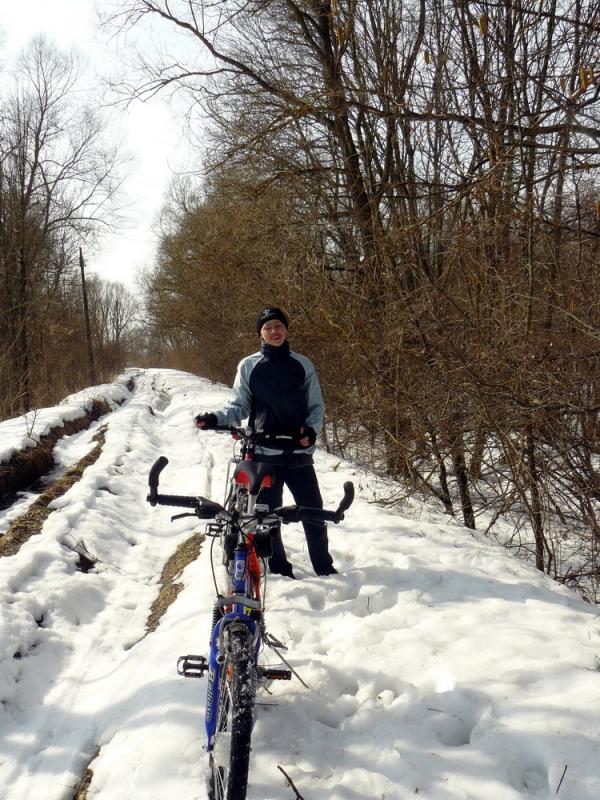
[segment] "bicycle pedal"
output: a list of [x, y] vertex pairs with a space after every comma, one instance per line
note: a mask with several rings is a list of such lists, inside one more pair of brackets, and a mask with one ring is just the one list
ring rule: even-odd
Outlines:
[[291, 680], [292, 674], [291, 670], [282, 668], [258, 667], [258, 677], [270, 680]]
[[177, 664], [177, 671], [179, 675], [188, 678], [202, 678], [209, 669], [209, 665], [207, 660], [204, 656], [198, 655], [187, 655], [179, 657]]

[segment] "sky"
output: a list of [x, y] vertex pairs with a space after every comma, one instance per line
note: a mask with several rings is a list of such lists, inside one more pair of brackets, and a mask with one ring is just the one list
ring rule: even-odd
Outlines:
[[[152, 262], [156, 244], [157, 222], [165, 193], [174, 173], [186, 166], [186, 154], [183, 127], [166, 99], [156, 98], [145, 103], [137, 102], [127, 107], [109, 111], [109, 128], [111, 134], [123, 140], [129, 159], [122, 197], [125, 225], [116, 232], [101, 239], [96, 249], [85, 254], [88, 269], [109, 280], [123, 281], [129, 288], [134, 289], [137, 271]], [[118, 65], [120, 58], [119, 46], [97, 28], [95, 10], [96, 0], [0, 0], [0, 57], [5, 66], [33, 37], [43, 34], [61, 49], [77, 49], [89, 62], [89, 77], [100, 85], [103, 76]]]
[[[596, 800], [600, 797], [600, 722], [597, 699], [600, 676], [600, 624], [598, 608], [518, 559], [506, 549], [444, 515], [437, 505], [412, 499], [399, 510], [373, 501], [386, 485], [367, 471], [318, 449], [314, 459], [326, 508], [337, 507], [345, 480], [353, 480], [357, 497], [340, 525], [329, 525], [330, 549], [339, 575], [314, 576], [300, 525], [285, 525], [282, 534], [297, 580], [271, 575], [266, 586], [266, 630], [288, 648], [284, 656], [302, 678], [258, 688], [247, 800], [291, 800], [294, 794], [278, 768], [282, 768], [306, 800]], [[175, 672], [178, 655], [207, 653], [214, 595], [209, 541], [175, 579], [181, 590], [153, 633], [145, 629], [165, 563], [203, 524], [189, 517], [170, 522], [177, 509], [146, 504], [148, 470], [159, 454], [170, 459], [160, 478], [162, 492], [199, 495], [223, 501], [231, 437], [193, 429], [192, 418], [197, 411], [220, 409], [231, 397], [230, 390], [186, 373], [169, 370], [131, 370], [111, 385], [86, 389], [53, 409], [40, 410], [28, 427], [35, 438], [67, 418], [82, 416], [90, 396], [106, 399], [115, 409], [83, 432], [62, 438], [53, 452], [62, 468], [72, 465], [93, 447], [99, 427], [107, 429], [100, 455], [71, 488], [55, 500], [39, 534], [31, 537], [15, 555], [0, 557], [0, 796], [5, 800], [68, 800], [89, 765], [92, 772], [89, 800], [207, 800], [204, 719], [207, 680], [185, 680]], [[24, 418], [0, 423], [0, 453], [24, 447]], [[88, 573], [76, 569], [81, 542], [98, 562]], [[217, 581], [223, 594], [226, 589], [218, 542], [214, 554]], [[262, 664], [282, 666], [276, 652], [266, 646], [259, 655]], [[14, 505], [0, 512], [0, 521], [17, 513]]]

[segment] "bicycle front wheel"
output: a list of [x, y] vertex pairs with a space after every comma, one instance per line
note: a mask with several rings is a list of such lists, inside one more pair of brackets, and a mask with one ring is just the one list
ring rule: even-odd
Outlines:
[[210, 760], [210, 777], [209, 794], [210, 800], [245, 800], [247, 787], [256, 686], [256, 671], [247, 632], [242, 629], [229, 633], [229, 650], [221, 672], [217, 713], [217, 725]]

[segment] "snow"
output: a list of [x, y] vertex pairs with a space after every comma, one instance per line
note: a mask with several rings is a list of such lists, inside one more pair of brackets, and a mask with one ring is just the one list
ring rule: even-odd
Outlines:
[[67, 397], [59, 405], [35, 410], [18, 417], [0, 422], [0, 464], [8, 462], [15, 452], [36, 446], [44, 435], [48, 434], [53, 428], [61, 427], [67, 422], [81, 418], [90, 411], [94, 401], [104, 401], [113, 408], [126, 400], [130, 396], [125, 384], [130, 376], [126, 373], [121, 380], [114, 383], [101, 385], [83, 390]]
[[[340, 574], [318, 579], [312, 572], [300, 527], [284, 527], [284, 538], [298, 581], [273, 576], [267, 587], [267, 628], [289, 648], [286, 657], [305, 682], [273, 683], [271, 696], [260, 691], [250, 770], [249, 800], [293, 800], [294, 794], [277, 767], [281, 765], [306, 800], [404, 800], [411, 796], [435, 800], [511, 800], [526, 798], [597, 800], [600, 795], [600, 724], [596, 708], [599, 689], [600, 622], [597, 610], [477, 533], [467, 530], [423, 503], [407, 503], [403, 515], [371, 503], [376, 481], [364, 471], [320, 451], [315, 459], [326, 506], [337, 505], [344, 480], [353, 480], [360, 491], [342, 526], [330, 526], [330, 547]], [[105, 418], [106, 442], [97, 463], [57, 502], [40, 535], [29, 540], [16, 555], [0, 559], [0, 787], [6, 800], [68, 800], [90, 761], [93, 772], [89, 800], [206, 799], [204, 737], [205, 681], [178, 678], [174, 664], [181, 653], [206, 653], [214, 592], [207, 544], [179, 578], [185, 586], [154, 632], [146, 635], [145, 625], [165, 561], [200, 525], [190, 518], [170, 523], [171, 510], [145, 504], [148, 468], [160, 453], [171, 461], [160, 478], [163, 491], [222, 499], [230, 441], [224, 436], [194, 430], [192, 415], [221, 407], [230, 390], [179, 371], [140, 370], [131, 398]], [[87, 574], [77, 571], [73, 542], [81, 540], [101, 562]], [[274, 652], [264, 652], [265, 663], [279, 664]]]

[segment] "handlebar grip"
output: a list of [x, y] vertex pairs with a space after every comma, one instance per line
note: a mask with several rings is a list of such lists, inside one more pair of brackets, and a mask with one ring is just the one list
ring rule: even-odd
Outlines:
[[155, 505], [161, 505], [181, 507], [196, 509], [196, 508], [200, 503], [200, 499], [195, 497], [164, 494], [155, 494], [154, 504], [148, 495], [148, 501]]
[[[219, 512], [224, 510], [221, 505], [200, 496], [196, 497], [165, 494], [156, 494], [154, 505], [159, 505], [189, 508], [193, 509], [197, 517], [201, 519], [214, 519]], [[150, 495], [147, 499], [150, 500]]]
[[325, 510], [313, 510], [307, 509], [307, 512], [303, 514], [300, 521], [313, 522], [324, 522], [329, 521], [337, 523], [341, 520], [336, 512]]
[[337, 519], [334, 521], [341, 521], [344, 517], [344, 513], [353, 503], [355, 495], [353, 482], [348, 481], [344, 483], [344, 495], [336, 512], [335, 512]]
[[331, 511], [317, 508], [292, 506], [281, 507], [274, 510], [274, 515], [279, 516], [284, 524], [299, 522], [320, 522], [331, 521], [336, 523], [340, 521], [340, 517], [337, 511]]
[[159, 475], [168, 463], [168, 459], [164, 456], [160, 456], [154, 463], [150, 471], [148, 481], [150, 490], [147, 499], [152, 506], [155, 506], [157, 502], [157, 493], [159, 482]]

